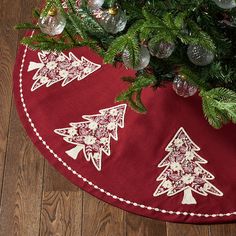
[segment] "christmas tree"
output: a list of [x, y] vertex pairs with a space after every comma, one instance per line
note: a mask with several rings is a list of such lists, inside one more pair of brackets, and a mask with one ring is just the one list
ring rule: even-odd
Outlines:
[[216, 178], [201, 166], [201, 164], [205, 164], [208, 162], [201, 157], [197, 153], [200, 149], [190, 138], [184, 129], [180, 128], [174, 137], [171, 141], [166, 148], [166, 151], [169, 152], [166, 157], [162, 160], [158, 166], [160, 168], [165, 167], [164, 171], [161, 173], [157, 179], [157, 181], [161, 181], [160, 185], [157, 188], [153, 195], [156, 197], [162, 195], [166, 193], [168, 197], [169, 196], [173, 196], [179, 193], [184, 192], [182, 204], [198, 204], [192, 194], [192, 192], [198, 193], [203, 196], [210, 194], [218, 196], [223, 196], [223, 193], [219, 190], [212, 184], [208, 181]]
[[49, 87], [58, 82], [63, 81], [61, 86], [65, 86], [71, 82], [75, 80], [82, 80], [100, 68], [101, 68], [101, 65], [96, 64], [83, 57], [82, 56], [80, 61], [74, 54], [70, 52], [68, 58], [64, 53], [48, 52], [39, 52], [38, 55], [40, 63], [32, 62], [31, 61], [29, 66], [28, 71], [32, 71], [38, 69], [33, 78], [35, 81], [30, 91], [34, 91], [44, 85]]
[[86, 115], [82, 117], [87, 121], [76, 123], [71, 123], [69, 128], [57, 129], [54, 132], [64, 137], [64, 140], [69, 143], [76, 145], [73, 149], [66, 151], [69, 156], [76, 160], [79, 154], [83, 149], [83, 154], [87, 161], [91, 160], [94, 165], [99, 172], [102, 168], [102, 152], [109, 156], [111, 155], [111, 147], [110, 149], [111, 141], [111, 137], [118, 142], [118, 127], [124, 128], [124, 119], [126, 108], [126, 104], [122, 104], [117, 106], [101, 110], [100, 109], [100, 114], [94, 115]]
[[159, 0], [155, 1], [143, 0], [84, 0], [80, 1], [70, 0], [46, 0], [45, 8], [34, 11], [34, 17], [39, 18], [37, 24], [26, 23], [18, 25], [19, 29], [36, 29], [34, 36], [23, 38], [22, 43], [34, 49], [60, 51], [76, 47], [87, 46], [95, 50], [104, 58], [104, 62], [109, 63], [124, 62], [125, 66], [136, 70], [136, 78], [128, 77], [122, 79], [131, 84], [127, 91], [123, 91], [117, 99], [119, 101], [126, 101], [136, 110], [140, 112], [147, 112], [142, 100], [142, 90], [150, 86], [154, 88], [162, 86], [171, 81], [177, 94], [185, 97], [193, 95], [198, 90], [203, 102], [203, 111], [210, 124], [215, 128], [219, 128], [224, 124], [231, 121], [236, 123], [236, 43], [236, 0]]

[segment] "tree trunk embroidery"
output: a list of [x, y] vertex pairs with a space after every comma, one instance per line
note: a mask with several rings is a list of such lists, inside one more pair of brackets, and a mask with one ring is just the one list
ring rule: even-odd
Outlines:
[[191, 188], [188, 187], [188, 188], [184, 190], [184, 194], [182, 202], [182, 204], [197, 204], [197, 203], [194, 197], [193, 197]]
[[167, 192], [167, 196], [172, 196], [177, 194], [183, 191], [184, 193], [182, 204], [198, 204], [192, 194], [194, 192], [199, 194], [203, 196], [210, 194], [218, 196], [223, 196], [223, 193], [208, 181], [216, 178], [201, 166], [201, 164], [205, 164], [208, 162], [197, 154], [200, 149], [190, 138], [184, 129], [185, 128], [180, 128], [174, 137], [171, 141], [167, 146], [165, 150], [169, 152], [166, 157], [162, 160], [158, 166], [159, 168], [166, 167], [156, 180], [158, 181], [162, 181], [155, 191], [153, 195], [156, 197], [161, 195]]

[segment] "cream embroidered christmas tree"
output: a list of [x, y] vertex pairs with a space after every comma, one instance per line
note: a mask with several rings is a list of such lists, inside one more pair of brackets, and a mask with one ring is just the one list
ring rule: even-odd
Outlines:
[[157, 179], [157, 181], [162, 181], [155, 191], [153, 195], [156, 197], [166, 193], [169, 197], [177, 194], [181, 192], [185, 192], [184, 193], [182, 204], [198, 204], [192, 194], [194, 192], [204, 196], [211, 194], [218, 196], [223, 196], [222, 192], [208, 181], [216, 178], [201, 166], [201, 164], [205, 164], [208, 162], [200, 156], [195, 152], [200, 151], [200, 149], [190, 138], [184, 129], [180, 128], [174, 137], [168, 145], [165, 150], [169, 152], [166, 157], [162, 160], [158, 166], [160, 168], [165, 167], [164, 171], [160, 175]]
[[40, 62], [30, 62], [28, 69], [30, 71], [37, 70], [33, 78], [34, 82], [35, 81], [30, 91], [34, 91], [44, 85], [48, 87], [58, 82], [62, 81], [62, 86], [65, 86], [71, 82], [75, 80], [82, 80], [94, 72], [101, 68], [101, 65], [99, 65], [90, 61], [82, 56], [80, 61], [74, 54], [70, 52], [68, 57], [64, 53], [48, 52], [39, 52], [38, 57]]
[[127, 104], [123, 104], [117, 106], [101, 110], [100, 109], [100, 114], [92, 115], [86, 115], [82, 117], [87, 121], [76, 123], [70, 123], [71, 127], [67, 128], [57, 129], [54, 132], [62, 136], [64, 136], [64, 140], [69, 143], [76, 145], [73, 149], [65, 152], [74, 159], [77, 159], [79, 153], [83, 150], [83, 154], [87, 161], [91, 160], [94, 165], [99, 172], [102, 168], [102, 153], [104, 153], [109, 157], [111, 153], [110, 144], [111, 146], [111, 137], [118, 142], [118, 127], [124, 128], [124, 120], [126, 109]]

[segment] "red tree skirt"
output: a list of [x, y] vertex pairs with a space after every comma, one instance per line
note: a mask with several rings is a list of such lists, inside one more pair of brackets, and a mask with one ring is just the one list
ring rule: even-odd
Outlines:
[[236, 177], [235, 173], [236, 165], [236, 126], [228, 125], [220, 130], [213, 129], [203, 117], [200, 98], [196, 96], [186, 99], [177, 96], [171, 88], [162, 88], [155, 91], [148, 89], [143, 94], [148, 110], [146, 115], [137, 114], [123, 103], [115, 104], [114, 99], [127, 85], [119, 79], [123, 76], [134, 75], [133, 71], [126, 70], [122, 65], [116, 68], [109, 65], [104, 65], [102, 59], [88, 48], [79, 48], [70, 52], [58, 53], [35, 52], [21, 46], [18, 55], [14, 76], [14, 91], [16, 103], [21, 120], [28, 134], [36, 146], [47, 160], [62, 174], [73, 183], [98, 198], [120, 208], [141, 215], [162, 220], [190, 223], [211, 223], [232, 221], [236, 219]]

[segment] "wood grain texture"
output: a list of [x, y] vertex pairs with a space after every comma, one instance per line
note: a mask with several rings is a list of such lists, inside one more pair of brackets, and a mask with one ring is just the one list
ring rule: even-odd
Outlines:
[[82, 232], [82, 236], [112, 236], [110, 235], [119, 236], [124, 236], [125, 234], [125, 212], [117, 208], [115, 208], [103, 202], [96, 199], [90, 195], [86, 193], [84, 193], [83, 208], [83, 215]]
[[44, 185], [43, 192], [58, 191], [74, 192], [76, 191], [80, 192], [81, 191], [78, 187], [74, 185], [68, 180], [58, 172], [56, 171], [54, 167], [50, 166], [48, 162], [46, 160], [45, 162], [45, 166], [44, 181]]
[[165, 236], [166, 234], [166, 223], [164, 222], [154, 220], [142, 217], [129, 213], [127, 213], [126, 220], [126, 226], [127, 236]]
[[167, 223], [167, 236], [174, 236], [178, 235], [185, 236], [201, 236], [199, 235], [209, 236], [209, 226], [205, 225], [199, 225], [183, 224]]
[[236, 234], [236, 224], [223, 224], [219, 225], [213, 225], [209, 226], [210, 230], [210, 236], [235, 236]]
[[49, 192], [43, 192], [43, 201], [41, 215], [41, 220], [40, 235], [47, 236], [73, 236], [73, 235], [77, 236], [81, 236], [81, 228], [82, 198], [81, 192], [72, 192], [54, 191]]
[[47, 161], [45, 161], [44, 181], [43, 192], [43, 196], [41, 214], [40, 235], [54, 235], [71, 236], [75, 235], [77, 236], [81, 236], [81, 229], [83, 200], [82, 197], [82, 191], [77, 187], [64, 178], [63, 176], [56, 172], [54, 168], [49, 165]]
[[0, 231], [2, 236], [15, 235], [24, 236], [33, 235], [37, 235], [39, 231], [42, 186], [43, 168], [43, 160], [26, 135], [20, 123], [14, 106], [11, 114], [9, 139], [8, 141], [7, 158], [5, 170], [5, 175], [3, 185], [3, 191], [1, 204], [0, 225]]
[[[40, 211], [42, 187], [43, 165], [43, 159], [40, 159], [38, 151], [34, 147], [34, 145], [30, 142], [21, 125], [16, 112], [15, 106], [12, 107], [10, 120], [8, 119], [9, 106], [11, 99], [11, 89], [8, 89], [5, 94], [8, 98], [4, 100], [5, 114], [5, 120], [8, 120], [8, 124], [4, 124], [5, 127], [9, 126], [9, 134], [7, 144], [7, 149], [5, 149], [6, 157], [2, 190], [0, 222], [0, 235], [37, 235], [39, 231], [40, 216], [39, 211]], [[13, 66], [15, 62], [15, 56], [18, 43], [18, 32], [12, 29], [16, 23], [30, 17], [31, 5], [34, 1], [29, 2], [28, 7], [21, 16], [22, 1], [7, 1], [1, 0], [1, 29], [1, 54], [4, 56], [0, 71], [3, 72], [4, 78], [3, 86], [9, 87], [9, 81], [12, 81], [12, 76]]]
[[[20, 8], [20, 5], [18, 1], [13, 7], [11, 1], [0, 0], [0, 199], [1, 199], [3, 176], [5, 161], [7, 140], [9, 125], [10, 113], [12, 97], [12, 73], [15, 61], [16, 50], [18, 38], [18, 34], [12, 30], [13, 25], [21, 18], [18, 16], [13, 17], [16, 10]], [[8, 10], [10, 7], [10, 15]]]

